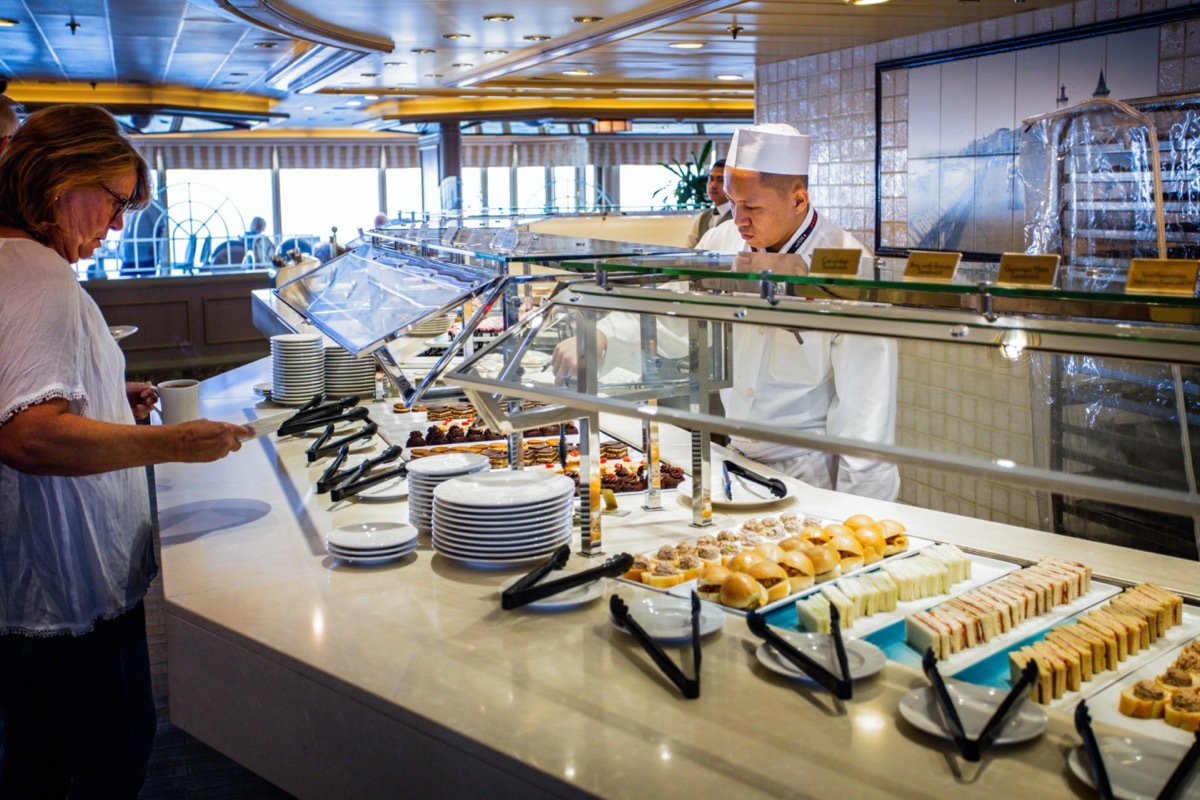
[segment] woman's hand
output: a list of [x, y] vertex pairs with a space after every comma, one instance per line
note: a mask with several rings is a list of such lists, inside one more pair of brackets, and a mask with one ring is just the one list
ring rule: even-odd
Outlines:
[[140, 420], [146, 419], [157, 402], [158, 396], [150, 382], [126, 382], [126, 389], [127, 397], [135, 419]]
[[241, 449], [241, 441], [254, 438], [255, 430], [246, 426], [203, 419], [166, 427], [174, 428], [180, 436], [179, 451], [174, 460], [181, 462], [203, 462], [214, 461], [224, 457], [230, 453]]

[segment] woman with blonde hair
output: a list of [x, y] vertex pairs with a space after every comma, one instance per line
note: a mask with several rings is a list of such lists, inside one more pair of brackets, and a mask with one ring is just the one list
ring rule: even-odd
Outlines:
[[151, 196], [149, 169], [110, 114], [96, 106], [55, 106], [31, 114], [0, 156], [0, 702], [5, 732], [0, 794], [10, 797], [80, 797], [135, 798], [143, 781], [156, 727], [142, 599], [156, 573], [145, 466], [172, 461], [213, 461], [241, 448], [238, 440], [254, 436], [246, 426], [202, 420], [176, 425], [135, 425], [157, 399], [148, 384], [126, 384], [124, 359], [98, 307], [82, 289], [70, 264], [91, 256], [109, 231], [122, 229], [125, 209], [145, 207]]

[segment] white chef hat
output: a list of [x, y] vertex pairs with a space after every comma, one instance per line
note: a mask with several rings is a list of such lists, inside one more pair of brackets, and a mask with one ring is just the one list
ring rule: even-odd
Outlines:
[[736, 130], [733, 135], [727, 158], [726, 167], [783, 175], [808, 175], [810, 137], [800, 133], [790, 125], [779, 123], [766, 123]]

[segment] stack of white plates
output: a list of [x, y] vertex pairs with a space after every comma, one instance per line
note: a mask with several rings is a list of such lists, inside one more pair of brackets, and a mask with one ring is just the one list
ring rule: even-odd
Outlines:
[[415, 549], [417, 545], [417, 531], [411, 525], [387, 522], [373, 522], [342, 526], [331, 531], [326, 540], [327, 549], [330, 554], [347, 561], [368, 563], [392, 560], [403, 556]]
[[489, 459], [477, 453], [457, 452], [415, 459], [408, 463], [409, 503], [409, 520], [421, 533], [431, 533], [433, 526], [433, 513], [434, 491], [437, 486], [451, 478], [480, 472], [490, 469]]
[[447, 331], [449, 327], [450, 321], [448, 315], [438, 315], [424, 320], [420, 322], [408, 331], [409, 335], [417, 336], [432, 337], [437, 336]]
[[284, 334], [271, 337], [273, 364], [271, 395], [272, 401], [286, 405], [302, 405], [312, 399], [313, 395], [323, 395], [325, 386], [323, 337], [318, 334]]
[[367, 355], [356, 359], [348, 351], [337, 345], [328, 345], [325, 350], [324, 360], [325, 378], [325, 393], [331, 397], [340, 397], [350, 395], [358, 395], [366, 399], [373, 397], [375, 389], [375, 362], [373, 356]]
[[460, 476], [439, 485], [434, 492], [433, 515], [433, 547], [439, 554], [475, 566], [501, 566], [542, 559], [571, 538], [575, 486], [572, 480], [556, 473], [532, 470], [522, 471], [498, 470]]

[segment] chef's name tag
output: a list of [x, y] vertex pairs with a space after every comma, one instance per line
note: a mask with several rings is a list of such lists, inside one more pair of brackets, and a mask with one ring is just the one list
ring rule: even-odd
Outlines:
[[857, 248], [815, 248], [812, 253], [809, 271], [809, 275], [848, 278], [857, 277], [863, 251]]
[[955, 276], [962, 254], [957, 252], [923, 251], [911, 251], [906, 263], [902, 279], [909, 281], [952, 282]]
[[1035, 255], [1015, 253], [1004, 253], [1001, 258], [997, 279], [997, 285], [1004, 287], [1035, 288], [1053, 288], [1056, 284], [1060, 258], [1059, 254], [1039, 254]]
[[1197, 279], [1200, 274], [1200, 260], [1174, 259], [1132, 259], [1128, 273], [1126, 284], [1126, 293], [1163, 294], [1193, 296], [1196, 292]]

